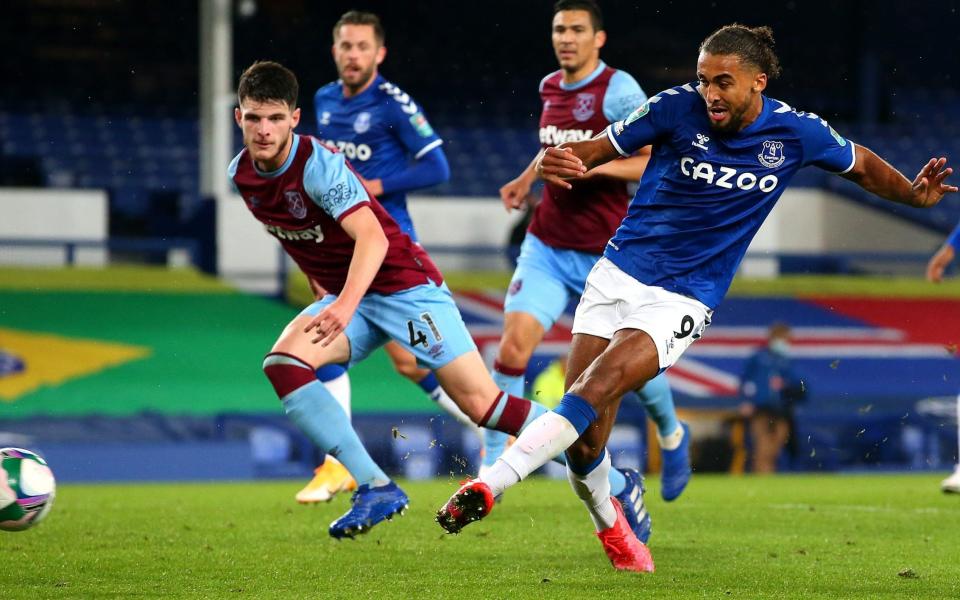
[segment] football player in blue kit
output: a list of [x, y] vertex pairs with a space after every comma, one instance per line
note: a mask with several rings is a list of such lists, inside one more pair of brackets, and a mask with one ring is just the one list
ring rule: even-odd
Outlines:
[[[543, 185], [541, 200], [536, 204], [504, 302], [504, 327], [493, 369], [493, 377], [501, 388], [517, 396], [524, 393], [524, 377], [535, 349], [569, 304], [580, 296], [588, 274], [625, 215], [631, 198], [626, 185], [639, 181], [650, 154], [647, 147], [633, 156], [603, 164], [571, 189]], [[554, 6], [551, 40], [560, 68], [542, 79], [539, 88], [543, 108], [540, 118], [540, 142], [543, 149], [567, 140], [584, 139], [625, 117], [648, 98], [634, 78], [626, 72], [606, 65], [599, 57], [607, 38], [601, 8], [592, 0], [559, 0]], [[642, 405], [657, 427], [657, 438], [661, 451], [661, 496], [668, 501], [675, 500], [684, 490], [692, 474], [689, 455], [689, 427], [678, 420], [666, 375], [656, 378], [630, 396]], [[624, 505], [635, 504], [627, 513], [634, 512], [648, 523], [634, 527], [643, 542], [650, 532], [649, 515], [643, 512], [635, 487], [644, 489], [642, 476], [634, 469], [611, 469], [612, 494]], [[536, 178], [536, 156], [520, 175], [500, 188], [501, 199], [507, 211], [523, 206]], [[482, 473], [499, 459], [508, 442], [504, 433], [484, 430], [484, 450]]]
[[[370, 191], [406, 233], [416, 242], [417, 237], [406, 203], [406, 192], [442, 183], [449, 178], [450, 172], [440, 139], [429, 124], [420, 105], [398, 87], [379, 74], [378, 68], [386, 56], [384, 29], [377, 15], [368, 12], [350, 11], [340, 17], [333, 29], [333, 56], [340, 78], [320, 88], [314, 96], [318, 138], [344, 154]], [[472, 429], [477, 428], [445, 393], [432, 372], [418, 367], [414, 355], [392, 341], [385, 348], [397, 372], [414, 382], [433, 400], [459, 421]], [[314, 477], [296, 496], [298, 503], [328, 502], [338, 491], [353, 490], [355, 484], [346, 469], [334, 458], [327, 457], [316, 469]], [[317, 370], [317, 376], [338, 399], [345, 411], [350, 415], [350, 385], [345, 366], [329, 365]], [[323, 292], [311, 282], [315, 294], [322, 298]]]
[[702, 336], [727, 289], [752, 238], [797, 170], [810, 165], [835, 173], [888, 200], [920, 208], [931, 206], [958, 189], [944, 181], [952, 172], [944, 158], [931, 158], [912, 182], [870, 150], [844, 138], [815, 114], [802, 112], [763, 93], [780, 70], [771, 29], [734, 24], [720, 28], [705, 39], [698, 50], [697, 81], [665, 90], [593, 139], [547, 149], [536, 170], [549, 183], [565, 187], [593, 167], [652, 144], [652, 156], [624, 220], [590, 274], [575, 316], [567, 379], [567, 392], [557, 408], [535, 419], [483, 477], [465, 483], [438, 512], [438, 522], [451, 533], [491, 512], [494, 497], [563, 451], [581, 476], [570, 479], [573, 489], [586, 506], [608, 558], [618, 570], [653, 571], [652, 556], [627, 530], [612, 539], [599, 534], [618, 520], [607, 479], [611, 461], [605, 447], [623, 394], [639, 387], [674, 364], [687, 347]]
[[[958, 224], [951, 233], [941, 248], [929, 260], [926, 271], [927, 279], [933, 283], [941, 283], [946, 268], [953, 262], [960, 247], [960, 224]], [[953, 473], [941, 482], [941, 488], [944, 492], [960, 494], [960, 457], [954, 469]], [[960, 394], [957, 399], [958, 421], [958, 446], [960, 446]], [[958, 448], [958, 458], [960, 456], [960, 448]]]

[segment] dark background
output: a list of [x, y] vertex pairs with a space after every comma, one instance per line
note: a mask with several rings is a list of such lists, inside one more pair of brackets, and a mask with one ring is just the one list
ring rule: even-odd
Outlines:
[[[649, 94], [693, 78], [698, 43], [717, 26], [736, 21], [751, 25], [773, 26], [785, 75], [770, 87], [771, 95], [827, 117], [850, 121], [895, 121], [905, 109], [898, 95], [957, 90], [959, 2], [836, 1], [738, 2], [725, 1], [603, 2], [609, 41], [601, 56], [611, 65], [631, 72]], [[485, 117], [525, 121], [538, 111], [536, 85], [540, 78], [557, 67], [550, 46], [551, 2], [361, 2], [276, 0], [235, 3], [234, 60], [237, 73], [255, 59], [277, 59], [297, 71], [303, 85], [302, 101], [308, 106], [313, 89], [337, 76], [330, 57], [331, 25], [349, 8], [362, 8], [380, 13], [387, 31], [388, 57], [381, 70], [426, 105], [430, 115], [441, 122]], [[72, 111], [151, 113], [192, 116], [197, 114], [199, 40], [197, 1], [173, 0], [140, 2], [107, 0], [6, 0], [0, 33], [3, 40], [1, 102], [9, 111], [69, 106]]]

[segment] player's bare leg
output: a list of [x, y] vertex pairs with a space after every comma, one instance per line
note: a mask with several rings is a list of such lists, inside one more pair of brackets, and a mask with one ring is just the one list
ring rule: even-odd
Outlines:
[[419, 367], [415, 356], [396, 341], [389, 341], [384, 347], [397, 373], [419, 386], [425, 393], [445, 411], [464, 426], [482, 436], [481, 430], [455, 403], [440, 384], [436, 377], [430, 370]]
[[656, 375], [659, 369], [659, 359], [652, 341], [646, 333], [636, 330], [620, 330], [607, 346], [604, 339], [581, 335], [576, 336], [568, 367], [568, 391], [597, 404], [597, 418], [567, 450], [568, 477], [575, 492], [584, 502], [606, 554], [616, 569], [651, 573], [655, 566], [649, 551], [635, 533], [640, 527], [626, 519], [625, 512], [633, 511], [632, 516], [643, 524], [642, 529], [649, 535], [650, 520], [642, 501], [642, 487], [635, 495], [611, 496], [608, 480], [611, 465], [609, 455], [605, 448], [617, 416], [620, 400], [625, 391], [641, 386]]
[[[574, 337], [568, 366], [582, 371], [575, 380], [561, 404], [556, 410], [543, 416], [530, 425], [500, 460], [514, 472], [513, 482], [509, 476], [491, 482], [493, 491], [497, 493], [528, 475], [556, 455], [570, 447], [595, 419], [616, 408], [616, 404], [625, 392], [642, 385], [657, 373], [659, 361], [656, 347], [646, 333], [636, 330], [621, 330], [616, 333], [610, 342], [593, 336], [578, 334]], [[610, 430], [603, 430], [597, 447], [591, 449], [582, 443], [571, 449], [570, 454], [575, 464], [587, 464], [599, 458]], [[573, 421], [584, 423], [579, 432]]]
[[357, 492], [353, 495], [351, 509], [330, 526], [329, 532], [334, 538], [351, 537], [365, 532], [378, 523], [402, 512], [410, 502], [407, 497], [390, 479], [371, 458], [354, 430], [346, 413], [331, 394], [315, 376], [315, 369], [323, 364], [348, 362], [350, 355], [350, 345], [347, 336], [341, 333], [324, 345], [313, 341], [316, 336], [316, 331], [304, 332], [307, 326], [315, 318], [302, 314], [294, 319], [284, 330], [264, 361], [264, 369], [291, 420], [323, 451], [333, 455], [341, 461], [359, 485]]
[[497, 361], [510, 368], [521, 368], [525, 369], [535, 349], [542, 339], [545, 333], [543, 325], [532, 315], [526, 312], [518, 311], [513, 311], [504, 314], [504, 326], [497, 357]]
[[490, 377], [478, 352], [474, 350], [456, 358], [436, 371], [436, 375], [442, 386], [460, 409], [475, 423], [481, 423], [490, 408], [491, 402], [501, 395], [501, 391]]

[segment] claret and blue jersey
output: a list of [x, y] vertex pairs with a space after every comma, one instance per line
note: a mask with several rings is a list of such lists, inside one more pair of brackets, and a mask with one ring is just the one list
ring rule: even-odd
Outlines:
[[336, 81], [319, 88], [314, 97], [318, 137], [344, 154], [356, 171], [366, 179], [384, 179], [385, 193], [377, 198], [404, 231], [416, 239], [406, 207], [406, 192], [390, 192], [389, 177], [406, 170], [410, 156], [417, 161], [442, 144], [442, 139], [438, 137], [428, 122], [421, 106], [397, 86], [378, 75], [369, 87], [356, 96], [344, 97], [341, 82]]
[[695, 298], [713, 309], [724, 296], [752, 238], [796, 172], [803, 166], [813, 165], [835, 173], [847, 173], [855, 164], [854, 144], [841, 136], [817, 115], [797, 111], [785, 103], [765, 96], [761, 113], [753, 123], [736, 133], [721, 133], [711, 129], [704, 102], [694, 83], [671, 88], [654, 96], [624, 119], [607, 128], [607, 136], [620, 154], [629, 155], [644, 146], [652, 144], [652, 155], [627, 215], [604, 251], [608, 258], [640, 282]]

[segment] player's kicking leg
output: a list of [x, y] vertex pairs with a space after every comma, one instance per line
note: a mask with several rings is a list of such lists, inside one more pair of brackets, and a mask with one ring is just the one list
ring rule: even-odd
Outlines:
[[472, 521], [485, 516], [480, 498], [494, 497], [530, 474], [552, 457], [567, 449], [591, 428], [585, 443], [575, 445], [567, 455], [569, 476], [576, 492], [586, 505], [606, 551], [617, 567], [635, 570], [652, 570], [652, 560], [626, 520], [620, 502], [611, 496], [609, 478], [610, 464], [605, 452], [605, 442], [616, 416], [616, 410], [622, 393], [640, 386], [657, 373], [656, 350], [645, 333], [633, 330], [617, 332], [612, 343], [602, 338], [585, 335], [575, 335], [568, 364], [568, 376], [580, 375], [557, 409], [533, 421], [482, 479], [474, 480], [462, 486], [438, 513], [438, 521], [448, 532], [457, 532]]
[[264, 370], [290, 418], [322, 451], [335, 456], [356, 480], [358, 487], [352, 497], [350, 510], [330, 525], [329, 534], [336, 538], [353, 537], [405, 510], [409, 502], [406, 495], [370, 457], [352, 426], [347, 414], [334, 397], [316, 377], [315, 368], [324, 364], [349, 362], [352, 351], [358, 360], [367, 355], [368, 348], [351, 348], [351, 339], [382, 343], [365, 318], [357, 313], [345, 331], [325, 347], [312, 343], [313, 333], [304, 333], [305, 326], [334, 298], [329, 296], [323, 301], [316, 302], [306, 309], [287, 326], [264, 361]]
[[[579, 299], [584, 283], [597, 260], [596, 256], [571, 250], [556, 249], [546, 245], [533, 235], [528, 233], [504, 301], [504, 327], [492, 375], [499, 388], [514, 396], [524, 396], [524, 377], [530, 358], [546, 332], [550, 330], [563, 313], [571, 299]], [[624, 497], [641, 497], [643, 488], [641, 476], [623, 469], [613, 468], [609, 473], [612, 494]], [[484, 452], [480, 474], [484, 475], [506, 449], [507, 435], [495, 431], [484, 430]], [[636, 526], [635, 533], [645, 541], [650, 534], [649, 515], [645, 520], [625, 508], [629, 521]], [[672, 411], [672, 399], [667, 388], [669, 406], [663, 408], [662, 395], [647, 397], [657, 405], [651, 409], [653, 415], [658, 407], [666, 417], [668, 408]], [[561, 454], [554, 460], [564, 464], [564, 458]]]
[[[566, 450], [570, 469], [584, 480], [578, 494], [587, 502], [585, 489], [589, 491], [591, 514], [604, 524], [609, 523], [611, 500], [603, 498], [603, 478], [605, 446], [614, 421], [617, 404], [624, 393], [640, 387], [674, 363], [688, 346], [701, 336], [713, 311], [698, 301], [658, 288], [646, 286], [621, 271], [610, 261], [601, 259], [589, 278], [574, 321], [574, 339], [568, 364], [568, 390], [557, 409], [533, 421], [483, 478], [468, 485], [474, 489], [485, 485], [493, 496], [517, 483], [558, 453]], [[460, 504], [461, 488], [441, 510], [439, 517]], [[642, 570], [647, 566], [641, 555], [635, 565]], [[605, 549], [615, 564], [611, 551], [605, 544]], [[616, 534], [615, 522], [613, 539], [623, 539]], [[623, 543], [634, 547], [634, 539]]]

